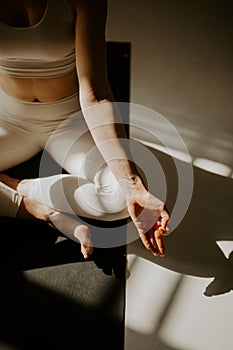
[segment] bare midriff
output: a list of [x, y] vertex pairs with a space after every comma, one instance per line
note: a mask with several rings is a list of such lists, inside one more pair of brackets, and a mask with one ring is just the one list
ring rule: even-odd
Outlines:
[[13, 97], [20, 100], [32, 102], [49, 102], [56, 101], [71, 95], [78, 91], [78, 81], [76, 71], [72, 71], [62, 76], [49, 78], [16, 78], [3, 75], [0, 75], [0, 87], [4, 92]]
[[[32, 102], [49, 102], [56, 101], [71, 95], [78, 91], [78, 81], [76, 72], [76, 68], [73, 71], [59, 77], [39, 78], [11, 77], [0, 74], [0, 87], [4, 92], [13, 97], [20, 100]], [[47, 4], [47, 0], [33, 0], [29, 1], [23, 0], [12, 0], [10, 1], [0, 3], [0, 20], [10, 26], [17, 26], [22, 27], [35, 25], [42, 17]], [[73, 0], [65, 0], [66, 8], [69, 13], [71, 18], [75, 17], [73, 4]], [[17, 18], [17, 23], [15, 23], [15, 15]]]

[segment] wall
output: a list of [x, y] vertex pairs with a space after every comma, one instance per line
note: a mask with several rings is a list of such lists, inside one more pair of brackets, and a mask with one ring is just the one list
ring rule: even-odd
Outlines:
[[[141, 105], [154, 110], [166, 117], [168, 121], [175, 126], [183, 138], [195, 164], [201, 159], [209, 171], [214, 165], [219, 165], [219, 173], [228, 176], [232, 176], [232, 160], [233, 148], [232, 144], [233, 126], [233, 75], [232, 64], [233, 60], [232, 39], [233, 29], [231, 16], [232, 12], [232, 2], [225, 0], [221, 1], [209, 0], [186, 1], [178, 0], [108, 0], [109, 8], [107, 26], [107, 40], [130, 41], [132, 45], [131, 70], [131, 102]], [[149, 123], [152, 128], [156, 128], [156, 122], [149, 116], [149, 120], [143, 119], [140, 123]], [[139, 137], [137, 131], [132, 129], [132, 136]], [[132, 115], [130, 122], [134, 123], [136, 116]]]

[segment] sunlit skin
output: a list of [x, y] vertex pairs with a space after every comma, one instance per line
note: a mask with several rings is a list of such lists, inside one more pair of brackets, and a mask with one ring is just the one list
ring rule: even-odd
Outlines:
[[[98, 112], [94, 116], [84, 112], [86, 108], [101, 106], [105, 103], [111, 102], [106, 114], [102, 113], [101, 117], [106, 125], [104, 129], [100, 127], [90, 131], [98, 148], [103, 140], [115, 138], [114, 150], [117, 160], [108, 160], [108, 150], [101, 148], [101, 152], [117, 180], [123, 187], [129, 215], [134, 223], [143, 244], [148, 249], [156, 256], [165, 256], [165, 249], [162, 236], [168, 233], [168, 224], [170, 217], [164, 203], [152, 194], [147, 191], [134, 164], [128, 161], [125, 151], [118, 139], [126, 137], [124, 128], [116, 128], [114, 122], [114, 113], [111, 107], [111, 103], [114, 99], [107, 77], [105, 50], [105, 30], [107, 7], [105, 0], [92, 1], [88, 0], [67, 0], [66, 5], [68, 12], [75, 22], [76, 40], [76, 70], [62, 77], [37, 79], [27, 78], [14, 78], [0, 75], [0, 87], [8, 94], [20, 100], [29, 101], [37, 103], [41, 102], [56, 101], [70, 95], [79, 89], [80, 105], [88, 126], [94, 119], [99, 120]], [[73, 235], [80, 241], [82, 254], [86, 259], [92, 254], [93, 250], [91, 239], [91, 234], [87, 226], [72, 218], [51, 208], [46, 208], [41, 204], [28, 198], [27, 194], [30, 187], [30, 181], [22, 181], [0, 174], [0, 181], [22, 193], [24, 197], [17, 215], [21, 218], [44, 221], [55, 226], [57, 222], [64, 227], [68, 234]], [[38, 22], [43, 15], [47, 0], [9, 0], [0, 4], [0, 20], [12, 26], [29, 26]]]

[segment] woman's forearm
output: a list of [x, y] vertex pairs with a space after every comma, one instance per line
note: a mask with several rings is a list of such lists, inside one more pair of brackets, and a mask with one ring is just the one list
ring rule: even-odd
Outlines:
[[83, 114], [96, 145], [98, 148], [104, 159], [111, 169], [114, 175], [119, 182], [126, 181], [129, 183], [135, 183], [135, 176], [139, 176], [139, 174], [130, 151], [129, 141], [127, 137], [126, 131], [117, 103], [106, 100], [102, 100], [100, 101], [93, 101], [85, 104], [85, 108], [82, 109]]

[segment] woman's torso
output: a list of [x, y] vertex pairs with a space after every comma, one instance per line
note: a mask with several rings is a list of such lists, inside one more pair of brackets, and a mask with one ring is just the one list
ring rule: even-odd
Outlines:
[[[78, 88], [78, 84], [76, 70], [74, 69], [61, 76], [45, 78], [35, 77], [37, 78], [14, 77], [8, 76], [4, 74], [0, 74], [0, 88], [10, 95], [18, 99], [28, 101], [47, 102], [59, 100], [74, 93]], [[41, 21], [46, 9], [48, 0], [9, 0], [6, 2], [1, 2], [0, 7], [0, 21], [10, 27], [19, 28], [32, 27]], [[65, 2], [66, 10], [69, 14], [71, 18], [75, 19], [74, 7], [72, 4], [72, 0], [66, 0]]]

